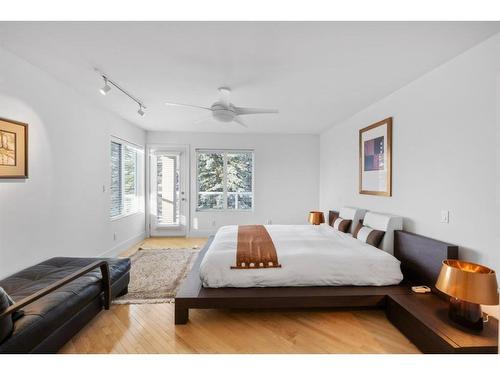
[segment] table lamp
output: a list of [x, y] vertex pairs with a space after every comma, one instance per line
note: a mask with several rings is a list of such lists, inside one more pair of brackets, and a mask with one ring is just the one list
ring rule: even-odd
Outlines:
[[324, 216], [323, 212], [319, 211], [310, 211], [308, 221], [313, 225], [318, 225], [325, 222]]
[[483, 318], [480, 304], [489, 305], [497, 305], [499, 300], [498, 288], [495, 271], [487, 267], [474, 263], [457, 260], [448, 259], [443, 261], [442, 267], [436, 283], [436, 288], [450, 297], [449, 316], [451, 320], [465, 327], [476, 330], [483, 330]]

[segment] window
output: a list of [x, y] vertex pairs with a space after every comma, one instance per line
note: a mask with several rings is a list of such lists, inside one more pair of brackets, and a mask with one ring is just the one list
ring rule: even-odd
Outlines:
[[197, 162], [197, 210], [251, 210], [253, 207], [253, 177], [254, 155], [253, 151], [243, 150], [232, 150], [228, 151], [216, 150], [196, 150]]
[[114, 139], [111, 143], [111, 183], [110, 192], [111, 196], [110, 217], [114, 219], [132, 214], [138, 212], [140, 207], [140, 177], [139, 173], [140, 171], [142, 150], [137, 147]]
[[180, 178], [180, 154], [176, 152], [160, 152], [155, 154], [156, 164], [156, 204], [157, 220], [159, 225], [179, 225], [180, 221], [180, 201], [181, 197]]

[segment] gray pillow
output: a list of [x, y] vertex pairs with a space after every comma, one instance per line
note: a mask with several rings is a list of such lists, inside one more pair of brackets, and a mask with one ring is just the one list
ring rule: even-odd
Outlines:
[[[12, 332], [13, 328], [13, 320], [11, 314], [0, 319], [0, 343], [2, 343], [5, 339], [9, 337]], [[0, 286], [0, 313], [4, 311], [11, 305], [10, 298], [4, 290]]]

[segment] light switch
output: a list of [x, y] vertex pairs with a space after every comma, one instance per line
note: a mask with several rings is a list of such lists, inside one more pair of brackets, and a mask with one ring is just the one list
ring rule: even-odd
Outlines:
[[447, 210], [442, 210], [441, 213], [441, 223], [449, 223], [449, 211]]

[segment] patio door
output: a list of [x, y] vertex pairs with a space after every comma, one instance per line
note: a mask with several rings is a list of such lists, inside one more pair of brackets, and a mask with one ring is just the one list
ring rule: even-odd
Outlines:
[[150, 149], [149, 158], [150, 171], [149, 176], [150, 195], [149, 216], [150, 236], [185, 236], [187, 232], [187, 227], [189, 211], [189, 195], [186, 190], [187, 184], [187, 150], [184, 148], [159, 148], [155, 149]]

